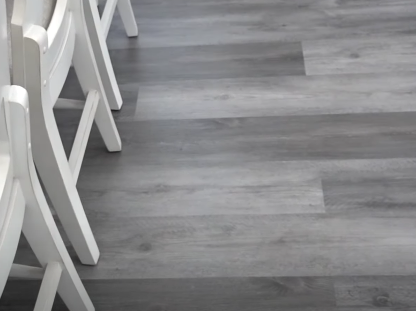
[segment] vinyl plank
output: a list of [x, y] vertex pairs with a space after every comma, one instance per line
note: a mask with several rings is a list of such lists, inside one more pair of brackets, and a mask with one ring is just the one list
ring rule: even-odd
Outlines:
[[[95, 165], [116, 165], [123, 162], [129, 165], [142, 165], [176, 163], [242, 163], [260, 161], [284, 161], [360, 159], [411, 158], [416, 155], [415, 112], [397, 113], [350, 114], [340, 115], [294, 116], [243, 118], [189, 120], [170, 120], [135, 122], [120, 122], [118, 126], [124, 145], [123, 152], [118, 154], [103, 154], [103, 144], [95, 131], [91, 138], [85, 158], [90, 158]], [[66, 136], [64, 128], [62, 133]]]
[[242, 167], [210, 167], [190, 168], [166, 167], [162, 168], [130, 165], [126, 169], [119, 167], [117, 171], [104, 169], [100, 167], [86, 167], [85, 171], [79, 181], [78, 188], [89, 215], [100, 218], [150, 216], [184, 216], [207, 215], [242, 215], [314, 213], [323, 213], [325, 210], [320, 180], [316, 172], [312, 170], [291, 171], [276, 163], [276, 165], [266, 165], [262, 167], [253, 167], [249, 165]]
[[[87, 214], [101, 251], [100, 265], [93, 268], [80, 265], [72, 249], [70, 250], [81, 276], [88, 279], [117, 278], [167, 278], [272, 276], [368, 275], [410, 274], [414, 271], [415, 235], [414, 216], [408, 208], [399, 213], [304, 214], [299, 215], [225, 215], [228, 210], [225, 204], [223, 215], [198, 216], [136, 217], [141, 211], [132, 210], [125, 214], [123, 199], [112, 199], [111, 191], [103, 202], [102, 212], [86, 199], [91, 189], [102, 189], [103, 195], [117, 183], [139, 183], [141, 179], [148, 179], [150, 184], [174, 177], [175, 184], [179, 185], [191, 175], [196, 175], [197, 186], [209, 181], [206, 169], [194, 169], [188, 165], [180, 167], [187, 173], [178, 177], [176, 164], [168, 166], [144, 166], [142, 171], [126, 163], [94, 167], [92, 161], [87, 160], [81, 174], [78, 186], [81, 192]], [[368, 160], [298, 161], [249, 163], [246, 169], [251, 172], [264, 171], [267, 167], [278, 176], [285, 170], [294, 173], [318, 170], [324, 179], [357, 174], [382, 174], [394, 176], [407, 173], [412, 176], [416, 171], [416, 159], [377, 159]], [[16, 262], [31, 264], [27, 246], [19, 249]], [[220, 185], [226, 185], [227, 179], [211, 166], [213, 176], [217, 174]], [[221, 167], [227, 168], [224, 175], [242, 165], [228, 163]], [[181, 206], [174, 205], [176, 212], [181, 215]], [[146, 208], [138, 200], [137, 209]], [[272, 173], [267, 177], [264, 181], [273, 180]], [[109, 201], [112, 206], [105, 205], [104, 201]], [[153, 199], [159, 200], [156, 194]]]
[[128, 49], [109, 51], [118, 83], [123, 84], [134, 82], [148, 82], [178, 80], [190, 80], [247, 77], [293, 75], [305, 75], [301, 45], [298, 41], [294, 43], [272, 43], [220, 45], [183, 47], [147, 48], [138, 50], [134, 49]]
[[323, 186], [325, 197], [325, 205], [328, 212], [333, 213], [363, 214], [375, 216], [379, 214], [395, 216], [404, 215], [416, 217], [416, 210], [415, 206], [416, 198], [414, 191], [416, 185], [415, 170], [396, 170], [387, 172], [345, 172], [331, 176], [326, 176], [323, 180]]
[[[265, 311], [274, 310], [276, 307], [291, 311], [374, 311], [382, 309], [387, 311], [398, 310], [414, 311], [414, 276], [391, 276], [387, 277], [343, 277], [327, 278], [317, 277], [281, 278], [277, 277], [257, 278], [211, 278], [175, 279], [85, 280], [84, 284], [97, 310], [105, 311], [110, 310], [128, 311], [133, 310], [146, 310], [159, 311], [163, 310], [178, 311], [196, 310], [207, 311], [232, 311], [236, 310], [249, 311], [254, 310]], [[0, 310], [17, 311], [31, 311], [40, 285], [40, 281], [24, 281], [14, 280], [8, 282], [0, 303]], [[58, 295], [53, 310], [58, 311], [67, 311]], [[334, 300], [334, 283], [337, 297], [337, 307]], [[383, 299], [388, 294], [388, 299]]]
[[[193, 310], [209, 311], [214, 310], [222, 311], [253, 310], [265, 311], [274, 308], [291, 308], [298, 309], [306, 307], [313, 308], [329, 308], [335, 306], [332, 280], [325, 278], [218, 278], [196, 279], [159, 279], [137, 280], [105, 280], [83, 281], [97, 310], [118, 310], [122, 311], [143, 310], [159, 311], [164, 310], [174, 311]], [[33, 281], [26, 282], [12, 281], [6, 289], [5, 298], [11, 306], [16, 298], [12, 294], [21, 287], [30, 293], [39, 282]], [[55, 305], [54, 310], [67, 310], [62, 308], [62, 304], [59, 300]]]
[[416, 306], [416, 299], [414, 294], [416, 290], [416, 278], [413, 276], [367, 276], [363, 277], [342, 277], [333, 279], [335, 288], [337, 305], [343, 307], [363, 307], [390, 308], [393, 310], [407, 310]]
[[251, 117], [357, 113], [415, 111], [414, 98], [414, 82], [416, 78], [416, 72], [401, 72], [399, 73], [385, 73], [348, 75], [296, 76], [266, 77], [227, 79], [219, 79], [188, 81], [175, 81], [147, 84], [132, 83], [121, 86], [122, 94], [125, 94], [128, 111], [124, 113], [124, 109], [116, 116], [118, 120], [164, 120]]
[[94, 268], [78, 265], [77, 269], [82, 277], [95, 279], [110, 278], [177, 278], [210, 277], [269, 276], [369, 275], [395, 275], [408, 274], [414, 271], [414, 254], [416, 250], [414, 218], [404, 217], [387, 218], [351, 217], [333, 217], [314, 215], [288, 215], [223, 216], [165, 217], [118, 217], [89, 219], [101, 251], [100, 264]]
[[380, 5], [410, 5], [415, 3], [411, 0], [363, 0], [359, 1], [355, 0], [294, 0], [289, 2], [284, 0], [210, 0], [132, 0], [132, 5], [143, 6], [167, 6], [173, 3], [175, 6], [186, 5], [202, 6], [209, 5], [211, 6], [229, 4], [259, 5], [278, 5], [282, 7], [291, 8], [333, 8], [356, 7], [361, 7], [365, 8], [375, 6], [375, 4]]
[[328, 40], [306, 41], [302, 43], [305, 59], [305, 64], [307, 75], [337, 74], [354, 73], [369, 73], [386, 72], [409, 71], [416, 69], [416, 56], [414, 52], [416, 48], [416, 39], [413, 37], [406, 37], [389, 36], [384, 38], [372, 38], [334, 39]]
[[152, 4], [137, 2], [133, 2], [133, 6], [140, 29], [140, 38], [132, 39], [127, 38], [120, 19], [116, 18], [113, 22], [107, 43], [110, 49], [181, 46], [190, 46], [283, 41], [292, 42], [323, 39], [353, 37], [359, 36], [364, 37], [376, 36], [389, 34], [394, 35], [410, 35], [415, 33], [416, 29], [413, 21], [416, 10], [416, 5], [407, 1], [383, 1], [375, 6], [374, 1], [365, 1], [363, 5], [357, 5], [358, 1], [289, 1], [276, 1], [272, 0], [252, 1], [163, 1]]

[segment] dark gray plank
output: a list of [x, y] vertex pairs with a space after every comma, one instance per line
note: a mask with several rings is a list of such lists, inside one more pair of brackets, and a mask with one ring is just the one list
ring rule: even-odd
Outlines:
[[116, 170], [108, 170], [102, 167], [85, 167], [85, 171], [78, 183], [78, 188], [88, 212], [93, 217], [109, 217], [164, 216], [221, 215], [262, 215], [309, 213], [321, 213], [325, 211], [320, 180], [316, 170], [289, 170], [279, 163], [260, 166], [247, 165], [240, 167], [201, 167], [197, 168], [181, 167], [151, 167], [131, 165], [125, 169], [120, 167]]
[[118, 120], [193, 119], [268, 116], [357, 113], [415, 111], [414, 98], [414, 82], [416, 78], [416, 72], [393, 73], [346, 75], [311, 76], [295, 76], [256, 78], [220, 79], [189, 81], [173, 81], [149, 85], [133, 83], [121, 86], [122, 93], [125, 98], [125, 108], [116, 116]]
[[[281, 308], [299, 309], [304, 308], [332, 308], [335, 304], [332, 280], [327, 278], [218, 278], [196, 279], [165, 279], [133, 280], [114, 280], [84, 281], [86, 287], [97, 310], [118, 310], [122, 311], [145, 310], [160, 311], [164, 310], [175, 311], [197, 310], [204, 311], [243, 311], [256, 310], [263, 311]], [[3, 299], [5, 304], [14, 305], [15, 301], [19, 305], [23, 305], [15, 294], [19, 289], [30, 293], [34, 292], [39, 283], [35, 281], [24, 282], [20, 281], [13, 281], [8, 284]], [[62, 301], [55, 304], [55, 310], [66, 310], [62, 306]], [[15, 311], [23, 309], [6, 309]], [[0, 310], [4, 310], [0, 304]]]
[[328, 159], [355, 159], [410, 158], [416, 155], [416, 135], [415, 112], [402, 112], [404, 113], [301, 116], [189, 120], [129, 122], [120, 122], [118, 126], [124, 145], [123, 152], [116, 154], [104, 154], [101, 140], [96, 134], [92, 135], [86, 156], [96, 165], [116, 165], [123, 162], [127, 165], [173, 163], [177, 162], [190, 163], [217, 163], [224, 162], [243, 163], [251, 161], [267, 161], [286, 160], [291, 161]]
[[[387, 311], [398, 310], [405, 310], [412, 311], [416, 310], [414, 297], [415, 285], [415, 276], [391, 276], [389, 277], [362, 277], [310, 278], [306, 277], [292, 278], [209, 278], [187, 279], [145, 279], [117, 280], [89, 280], [83, 281], [98, 311], [117, 310], [123, 311], [144, 310], [160, 311], [164, 310], [175, 311], [191, 311], [195, 310], [208, 311], [250, 311], [254, 310], [267, 311], [279, 308], [290, 311], [374, 311], [382, 309]], [[34, 302], [40, 285], [38, 281], [16, 281], [9, 281], [0, 302], [0, 310], [15, 311], [26, 311], [33, 310]], [[54, 311], [62, 311], [66, 310], [58, 296], [54, 306]], [[337, 302], [335, 307], [333, 283], [335, 283]]]
[[342, 277], [334, 279], [336, 295], [337, 305], [343, 307], [359, 307], [361, 308], [372, 307], [395, 310], [403, 310], [414, 309], [416, 306], [416, 299], [415, 295], [416, 289], [416, 278], [413, 276], [396, 276], [392, 277], [378, 276], [369, 276], [367, 277]]
[[269, 43], [245, 44], [181, 47], [134, 49], [128, 49], [109, 51], [118, 83], [122, 84], [134, 82], [144, 82], [178, 80], [188, 80], [266, 76], [305, 75], [301, 43]]
[[302, 43], [305, 59], [306, 71], [308, 75], [358, 73], [392, 72], [416, 70], [416, 55], [414, 52], [416, 48], [416, 38], [407, 36], [401, 37], [392, 37], [388, 36], [383, 38], [367, 38], [363, 39], [359, 38], [322, 40], [316, 41], [306, 41]]
[[107, 43], [111, 49], [154, 47], [203, 45], [266, 42], [287, 41], [297, 42], [303, 40], [354, 37], [358, 36], [365, 37], [388, 34], [396, 35], [401, 34], [414, 34], [416, 30], [413, 20], [416, 13], [416, 5], [409, 1], [390, 1], [384, 0], [380, 3], [372, 1], [363, 1], [362, 5], [356, 4], [361, 1], [336, 1], [332, 0], [312, 1], [281, 1], [269, 0], [255, 1], [251, 0], [239, 1], [181, 1], [167, 1], [163, 0], [153, 3], [138, 1], [133, 1], [133, 6], [139, 26], [140, 37], [136, 39], [127, 39], [120, 19], [114, 19]]
[[325, 197], [325, 205], [328, 212], [334, 213], [363, 214], [376, 216], [377, 215], [391, 215], [392, 217], [401, 215], [416, 216], [416, 195], [414, 190], [416, 186], [415, 170], [395, 170], [397, 171], [379, 172], [345, 172], [328, 176], [323, 179], [323, 186]]

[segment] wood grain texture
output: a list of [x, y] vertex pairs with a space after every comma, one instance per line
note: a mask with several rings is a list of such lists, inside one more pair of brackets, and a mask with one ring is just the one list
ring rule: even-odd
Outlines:
[[123, 138], [123, 152], [117, 155], [103, 153], [103, 146], [96, 133], [92, 133], [85, 157], [93, 159], [95, 164], [113, 166], [122, 161], [130, 165], [145, 164], [188, 163], [243, 163], [255, 161], [273, 161], [280, 160], [290, 161], [334, 159], [359, 159], [412, 158], [416, 153], [416, 137], [415, 112], [396, 113], [328, 115], [243, 118], [186, 120], [131, 122], [119, 122], [118, 128]]
[[[416, 250], [414, 218], [405, 217], [383, 218], [357, 216], [283, 215], [236, 216], [159, 217], [93, 217], [90, 221], [101, 250], [100, 264], [96, 267], [76, 266], [83, 279], [158, 278], [232, 277], [249, 276], [289, 276], [354, 275], [402, 275], [414, 270], [414, 254]], [[15, 261], [22, 263], [29, 258], [21, 248]]]
[[381, 308], [389, 310], [403, 310], [414, 309], [416, 306], [416, 298], [414, 294], [416, 290], [416, 278], [413, 276], [396, 276], [392, 277], [380, 276], [367, 276], [363, 277], [340, 277], [334, 279], [334, 283], [336, 295], [336, 302], [339, 307], [356, 307], [365, 308], [370, 307]]
[[143, 84], [129, 84], [121, 86], [121, 91], [125, 100], [123, 110], [115, 116], [119, 120], [152, 120], [221, 118], [242, 117], [329, 114], [416, 111], [414, 103], [416, 72], [398, 73], [364, 74], [355, 75], [291, 76], [256, 78], [217, 79], [190, 81], [172, 81], [149, 85]]
[[238, 44], [181, 47], [151, 48], [140, 49], [139, 53], [134, 49], [115, 50], [110, 52], [117, 80], [121, 84], [133, 82], [147, 82], [177, 80], [190, 80], [247, 77], [294, 75], [305, 75], [301, 43], [272, 43]]
[[[124, 144], [122, 154], [108, 154], [96, 130], [91, 135], [78, 186], [90, 222], [103, 254], [97, 267], [80, 266], [70, 245], [70, 252], [98, 310], [195, 311], [221, 310], [356, 311], [416, 311], [414, 300], [414, 277], [398, 276], [414, 274], [416, 249], [415, 202], [416, 151], [414, 42], [416, 3], [405, 0], [132, 0], [140, 31], [139, 39], [127, 39], [120, 19], [116, 15], [109, 34], [108, 43], [125, 105], [115, 116]], [[28, 311], [28, 298], [37, 295], [37, 287], [26, 282], [28, 292], [19, 304], [20, 293], [12, 282], [9, 299], [0, 301], [0, 310]], [[58, 111], [57, 118], [65, 147], [69, 150], [78, 120], [77, 112]], [[71, 73], [63, 96], [73, 98], [83, 97]], [[36, 264], [23, 240], [15, 261]], [[304, 54], [308, 71], [305, 77]], [[55, 310], [65, 310], [58, 303]]]
[[187, 0], [161, 1], [151, 2], [147, 1], [133, 1], [133, 6], [139, 26], [140, 38], [131, 40], [125, 37], [121, 22], [117, 19], [113, 22], [108, 41], [109, 49], [179, 46], [196, 46], [203, 45], [287, 41], [296, 42], [306, 40], [361, 36], [365, 37], [389, 34], [396, 35], [402, 34], [411, 35], [415, 33], [416, 27], [413, 22], [416, 11], [416, 3], [409, 1], [383, 1], [379, 2], [371, 1], [342, 1], [328, 0], [316, 1], [312, 0], [288, 1], [265, 0], [257, 1], [249, 0], [219, 1], [206, 0], [192, 1]]
[[84, 204], [88, 206], [88, 212], [95, 217], [106, 218], [121, 217], [156, 216], [234, 215], [265, 215], [306, 213], [311, 214], [324, 212], [323, 196], [319, 175], [313, 170], [288, 170], [277, 162], [276, 165], [233, 167], [211, 167], [179, 168], [174, 166], [154, 167], [132, 165], [125, 169], [120, 167], [116, 170], [107, 171], [100, 167], [85, 167], [85, 172], [78, 185]]
[[[236, 310], [248, 311], [254, 309], [264, 311], [274, 308], [282, 308], [299, 309], [307, 307], [309, 311], [318, 308], [330, 308], [335, 306], [333, 280], [329, 278], [283, 278], [271, 277], [269, 278], [227, 278], [185, 279], [119, 280], [85, 281], [85, 285], [95, 304], [96, 309], [102, 311], [119, 310], [123, 311], [142, 310], [159, 311], [163, 310], [176, 311], [190, 310], [213, 311], [231, 311]], [[5, 304], [13, 305], [14, 301], [19, 298], [12, 294], [20, 287], [21, 291], [33, 292], [40, 282], [32, 281], [27, 282], [11, 281], [7, 286], [3, 300]], [[54, 307], [56, 311], [66, 310], [58, 299]], [[27, 306], [34, 297], [30, 297], [23, 303], [19, 304], [23, 307]], [[6, 310], [21, 311], [28, 309], [15, 308]], [[0, 310], [4, 310], [0, 304]]]
[[360, 38], [338, 39], [311, 41], [305, 41], [302, 43], [304, 54], [307, 75], [334, 74], [357, 73], [372, 73], [383, 72], [416, 71], [416, 55], [414, 52], [416, 48], [416, 39], [413, 37], [398, 37], [375, 38]]
[[359, 214], [371, 215], [375, 217], [379, 215], [394, 217], [401, 215], [411, 217], [416, 217], [416, 198], [415, 191], [416, 181], [415, 177], [416, 171], [412, 169], [400, 170], [376, 172], [371, 173], [367, 172], [344, 172], [341, 174], [334, 175], [323, 179], [323, 185], [325, 196], [325, 205], [328, 212], [358, 215]]
[[[85, 285], [95, 304], [97, 310], [105, 311], [116, 310], [125, 311], [138, 310], [161, 311], [165, 310], [174, 311], [192, 310], [211, 311], [250, 311], [254, 310], [267, 311], [277, 308], [292, 311], [374, 311], [382, 309], [387, 311], [404, 310], [412, 311], [416, 310], [414, 297], [415, 285], [415, 276], [371, 276], [367, 277], [340, 277], [314, 278], [302, 277], [298, 278], [278, 277], [256, 278], [206, 278], [184, 279], [140, 279], [118, 280], [84, 280]], [[8, 283], [0, 303], [0, 311], [30, 311], [36, 298], [36, 293], [41, 283], [37, 281], [19, 281], [15, 280]], [[67, 311], [58, 296], [53, 311]]]
[[81, 277], [97, 279], [108, 278], [180, 278], [207, 277], [276, 276], [365, 275], [385, 275], [406, 274], [414, 270], [414, 255], [416, 248], [414, 218], [404, 217], [389, 218], [324, 216], [314, 215], [292, 215], [222, 216], [166, 217], [96, 217], [90, 220], [101, 250], [100, 264], [94, 268], [83, 266], [77, 267]]

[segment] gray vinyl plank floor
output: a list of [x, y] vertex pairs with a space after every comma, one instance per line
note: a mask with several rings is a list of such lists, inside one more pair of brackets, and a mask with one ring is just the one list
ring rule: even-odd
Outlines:
[[137, 82], [168, 81], [229, 78], [248, 77], [256, 77], [290, 75], [305, 75], [302, 48], [300, 42], [255, 43], [182, 47], [152, 48], [144, 48], [138, 53], [133, 49], [114, 50], [110, 52], [119, 84], [125, 84], [133, 81]]
[[351, 159], [410, 158], [416, 154], [416, 126], [415, 122], [416, 112], [401, 112], [395, 113], [350, 114], [334, 115], [290, 116], [242, 118], [149, 121], [139, 122], [119, 122], [118, 127], [125, 145], [121, 154], [103, 154], [103, 147], [98, 135], [94, 135], [85, 158], [92, 160], [93, 165], [108, 166], [123, 162], [127, 165], [147, 164], [204, 163], [241, 163], [260, 161], [290, 160]]
[[[101, 258], [97, 267], [81, 266], [64, 232], [63, 238], [97, 310], [146, 311], [268, 311], [272, 310], [305, 311], [416, 311], [415, 289], [416, 217], [416, 109], [414, 103], [416, 72], [415, 25], [416, 2], [407, 0], [132, 0], [140, 32], [139, 38], [127, 38], [117, 12], [111, 27], [107, 42], [124, 103], [122, 110], [113, 112], [123, 143], [122, 153], [107, 153], [95, 126], [91, 135], [77, 186], [86, 212], [101, 251]], [[0, 311], [32, 311], [40, 282], [10, 280], [0, 301]], [[55, 111], [65, 150], [69, 153], [80, 115], [80, 111]], [[61, 96], [80, 100], [84, 97], [72, 69]], [[38, 265], [23, 236], [15, 262]], [[58, 297], [54, 311], [67, 310]]]
[[413, 22], [416, 11], [416, 4], [411, 1], [394, 0], [390, 1], [368, 1], [298, 0], [293, 1], [267, 0], [256, 1], [250, 0], [218, 1], [206, 0], [186, 1], [182, 0], [164, 1], [133, 1], [133, 5], [140, 28], [140, 39], [127, 40], [124, 35], [124, 30], [121, 23], [113, 24], [108, 42], [109, 47], [113, 49], [178, 46], [197, 46], [201, 45], [288, 41], [295, 42], [313, 39], [323, 39], [360, 36], [365, 37], [389, 34], [396, 35], [411, 35], [415, 33], [416, 27]]
[[[94, 298], [93, 300], [97, 310], [106, 311], [118, 310], [122, 311], [139, 310], [161, 311], [166, 310], [175, 311], [190, 310], [213, 311], [250, 311], [254, 310], [265, 311], [278, 309], [296, 311], [374, 311], [382, 309], [388, 311], [399, 310], [416, 311], [416, 303], [414, 295], [416, 280], [415, 276], [382, 276], [380, 277], [303, 277], [281, 278], [277, 277], [257, 278], [216, 278], [170, 279], [88, 280], [84, 282], [88, 291]], [[40, 283], [36, 281], [17, 282], [12, 281], [7, 284], [7, 289], [3, 299], [6, 303], [0, 306], [1, 311], [29, 311], [34, 303]], [[65, 311], [62, 301], [57, 297], [54, 307], [54, 311]], [[24, 291], [25, 296], [20, 296], [20, 304], [16, 293]]]
[[416, 55], [414, 51], [416, 48], [416, 38], [407, 36], [403, 37], [397, 36], [392, 37], [376, 38], [362, 38], [334, 39], [310, 41], [305, 41], [302, 43], [305, 59], [306, 73], [309, 75], [332, 74], [359, 73], [394, 72], [416, 70]]
[[301, 115], [334, 114], [384, 112], [393, 112], [416, 111], [416, 106], [414, 102], [415, 92], [414, 83], [416, 79], [416, 71], [411, 72], [392, 72], [384, 73], [325, 75], [315, 76], [288, 76], [253, 78], [211, 79], [191, 81], [172, 81], [147, 85], [134, 83], [123, 85], [121, 90], [126, 100], [126, 112], [121, 111], [117, 116], [119, 120], [161, 120], [222, 118]]

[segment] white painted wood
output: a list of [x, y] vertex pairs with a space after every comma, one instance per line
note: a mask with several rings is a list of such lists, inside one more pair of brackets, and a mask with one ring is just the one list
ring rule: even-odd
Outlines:
[[[121, 141], [112, 115], [104, 86], [101, 78], [105, 78], [103, 71], [99, 71], [98, 65], [100, 61], [105, 62], [112, 68], [108, 52], [105, 41], [99, 28], [99, 22], [98, 11], [92, 0], [77, 0], [72, 2], [71, 9], [74, 15], [74, 19], [76, 27], [76, 46], [73, 58], [73, 65], [85, 95], [92, 89], [99, 91], [100, 97], [100, 103], [97, 109], [95, 121], [108, 150], [111, 152], [121, 151]], [[105, 48], [97, 49], [93, 49], [93, 45], [98, 45]], [[115, 81], [114, 85], [118, 86]]]
[[51, 262], [47, 264], [46, 269], [44, 276], [34, 309], [34, 311], [48, 311], [52, 310], [53, 303], [55, 299], [56, 294], [62, 272], [62, 266], [57, 262]]
[[[41, 266], [46, 267], [49, 263], [54, 262], [47, 270], [46, 280], [53, 279], [51, 283], [44, 283], [52, 286], [42, 286], [40, 298], [50, 296], [45, 294], [49, 288], [54, 295], [56, 287], [60, 295], [70, 311], [93, 311], [94, 307], [76, 271], [55, 223], [38, 179], [32, 156], [30, 130], [28, 94], [21, 86], [9, 86], [9, 67], [0, 66], [0, 216], [0, 221], [0, 243], [0, 297], [3, 291], [5, 283], [11, 269], [14, 270], [16, 276], [23, 272], [28, 272], [26, 276], [38, 276], [44, 269], [33, 267], [24, 267], [12, 264], [22, 229]], [[6, 26], [3, 19], [5, 11], [4, 1], [0, 0], [0, 64], [8, 63], [7, 39], [4, 35]], [[57, 283], [57, 264], [63, 268], [60, 280]], [[47, 298], [48, 304], [42, 304], [49, 305], [51, 300]], [[1, 213], [5, 209], [5, 214]], [[51, 274], [52, 278], [47, 276]]]
[[10, 159], [8, 139], [5, 120], [3, 100], [4, 94], [8, 93], [8, 89], [10, 84], [9, 63], [8, 48], [6, 6], [4, 0], [0, 0], [0, 173], [0, 179], [0, 229], [7, 210], [6, 208], [1, 208], [1, 206], [5, 206], [9, 201], [9, 196], [11, 192], [11, 184], [12, 172], [10, 163], [11, 159]]
[[[82, 2], [83, 6], [79, 8], [84, 12], [85, 29], [88, 31], [89, 39], [91, 46], [97, 65], [97, 69], [103, 85], [103, 89], [106, 95], [104, 99], [109, 107], [113, 110], [120, 110], [122, 106], [122, 98], [115, 76], [108, 50], [106, 43], [106, 36], [104, 36], [103, 30], [101, 24], [99, 13], [96, 5], [95, 0], [84, 0]], [[76, 4], [80, 5], [79, 0], [73, 0]]]
[[22, 229], [23, 220], [25, 211], [25, 202], [19, 182], [15, 180], [13, 182], [10, 200], [7, 205], [0, 208], [6, 208], [7, 210], [3, 223], [0, 229], [0, 296], [4, 289], [5, 284], [10, 271], [15, 254], [17, 250], [18, 243]]
[[23, 265], [17, 264], [13, 264], [10, 271], [9, 276], [10, 277], [18, 278], [37, 279], [43, 279], [45, 271], [46, 270], [42, 268]]
[[73, 175], [73, 179], [76, 184], [78, 178], [86, 148], [89, 137], [97, 108], [100, 99], [99, 95], [97, 91], [93, 90], [88, 94], [86, 102], [78, 128], [74, 142], [72, 148], [69, 159], [69, 165]]
[[62, 98], [58, 98], [56, 102], [55, 101], [54, 109], [72, 109], [83, 110], [85, 105], [85, 101], [79, 100], [68, 99]]
[[13, 182], [13, 170], [10, 152], [8, 132], [6, 125], [6, 118], [4, 106], [4, 97], [8, 96], [10, 80], [9, 74], [8, 55], [7, 40], [6, 9], [4, 0], [0, 0], [0, 297], [2, 293], [14, 258], [23, 221], [24, 205], [24, 201], [21, 203], [21, 196], [18, 195], [21, 190], [17, 182]]
[[41, 26], [33, 26], [25, 35], [25, 58], [27, 62], [25, 67], [26, 85], [31, 100], [31, 126], [34, 158], [40, 175], [51, 200], [67, 234], [81, 261], [85, 264], [97, 264], [99, 256], [99, 251], [87, 219], [69, 167], [52, 109], [53, 106], [49, 92], [47, 92], [48, 82], [45, 69], [42, 65], [43, 49], [48, 46], [46, 32]]
[[106, 3], [104, 10], [102, 14], [101, 19], [102, 30], [105, 38], [109, 35], [108, 34], [117, 4], [118, 0], [107, 0]]
[[13, 161], [14, 179], [20, 183], [22, 191], [21, 198], [25, 197], [26, 203], [26, 213], [23, 222], [23, 232], [37, 258], [42, 266], [45, 267], [52, 262], [57, 262], [63, 267], [62, 274], [58, 287], [58, 292], [70, 311], [93, 311], [94, 307], [77, 273], [57, 228], [38, 179], [32, 157], [30, 134], [29, 109], [27, 92], [23, 88], [16, 86], [10, 88], [8, 99], [5, 104], [8, 112], [7, 126], [11, 144], [11, 152]]
[[[17, 76], [13, 78], [28, 89], [31, 105], [31, 128], [33, 136], [33, 155], [41, 178], [64, 228], [82, 263], [92, 265], [97, 264], [99, 257], [99, 250], [88, 222], [76, 187], [76, 183], [81, 165], [91, 125], [91, 118], [93, 114], [108, 151], [121, 151], [121, 141], [112, 115], [95, 56], [99, 54], [101, 61], [107, 61], [107, 65], [112, 69], [105, 41], [99, 29], [92, 30], [89, 28], [99, 26], [99, 17], [91, 15], [97, 8], [91, 9], [92, 0], [57, 0], [56, 7], [52, 20], [47, 30], [37, 25], [27, 26], [25, 18], [14, 18], [28, 13], [23, 8], [18, 6], [19, 10], [14, 9], [12, 21], [17, 19], [22, 24], [11, 24], [15, 31], [12, 35], [12, 50], [23, 49], [24, 53], [21, 60], [13, 58], [13, 68], [16, 62], [24, 64], [24, 71], [16, 70]], [[72, 61], [84, 93], [95, 92], [98, 104], [89, 107], [81, 120], [82, 135], [77, 136], [74, 152], [69, 164], [66, 157], [52, 109], [64, 83]], [[94, 36], [94, 40], [104, 52], [94, 54], [90, 37], [91, 32]], [[15, 33], [23, 36], [23, 41], [15, 37]], [[42, 0], [32, 0], [41, 6]], [[25, 4], [25, 0], [13, 0], [17, 2]], [[117, 84], [113, 78], [113, 85], [118, 90]], [[106, 71], [109, 80], [111, 75]]]
[[[65, 40], [62, 45], [60, 50], [58, 56], [49, 71], [49, 84], [48, 88], [50, 95], [52, 103], [56, 102], [63, 87], [67, 77], [72, 61], [72, 57], [74, 52], [75, 44], [75, 30], [73, 27], [69, 27], [64, 35], [65, 35]], [[50, 53], [45, 54], [50, 56]]]
[[12, 58], [13, 68], [12, 66], [13, 78], [13, 84], [24, 85], [24, 58], [23, 35], [25, 31], [33, 25], [38, 25], [41, 23], [43, 11], [43, 6], [38, 4], [39, 2], [31, 0], [21, 0], [17, 1], [14, 1], [13, 12], [19, 13], [12, 15], [10, 30], [11, 30], [12, 42], [13, 49]]
[[132, 10], [131, 1], [129, 0], [118, 0], [117, 4], [117, 8], [121, 18], [126, 31], [128, 37], [137, 37], [138, 35], [138, 29], [133, 9]]

